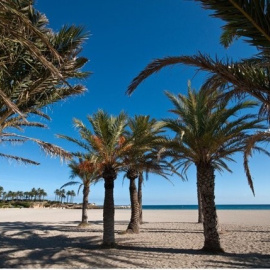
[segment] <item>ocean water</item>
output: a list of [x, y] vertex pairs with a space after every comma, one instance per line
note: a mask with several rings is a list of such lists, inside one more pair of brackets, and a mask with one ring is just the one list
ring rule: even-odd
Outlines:
[[[230, 204], [226, 205], [216, 205], [216, 208], [219, 210], [270, 210], [270, 204], [255, 204], [235, 205]], [[198, 205], [143, 205], [142, 209], [143, 208], [145, 210], [196, 210], [198, 209]]]

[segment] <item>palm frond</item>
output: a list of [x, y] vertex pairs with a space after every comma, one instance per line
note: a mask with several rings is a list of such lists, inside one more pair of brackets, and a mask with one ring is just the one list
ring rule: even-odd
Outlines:
[[61, 189], [68, 186], [72, 185], [76, 185], [80, 184], [80, 185], [83, 183], [76, 181], [71, 181], [67, 183], [66, 183], [59, 188]]
[[7, 154], [0, 153], [0, 157], [11, 160], [15, 160], [17, 162], [27, 164], [39, 165], [41, 163], [36, 162], [32, 160], [16, 156]]
[[71, 154], [60, 147], [47, 142], [42, 141], [38, 139], [12, 133], [2, 133], [1, 136], [6, 137], [12, 137], [22, 139], [27, 141], [31, 141], [35, 143], [40, 146], [41, 149], [47, 154], [48, 154], [53, 157], [58, 157], [62, 160], [70, 160], [72, 156], [71, 155]]
[[269, 20], [270, 14], [270, 5], [269, 1], [265, 0], [259, 0], [255, 1], [243, 0], [213, 1], [198, 0], [194, 1], [201, 2], [202, 8], [213, 10], [215, 13], [211, 16], [223, 19], [226, 23], [223, 27], [224, 31], [221, 39], [221, 43], [226, 46], [230, 45], [235, 37], [245, 37], [247, 42], [252, 45], [255, 46], [269, 54], [270, 44], [270, 24]]

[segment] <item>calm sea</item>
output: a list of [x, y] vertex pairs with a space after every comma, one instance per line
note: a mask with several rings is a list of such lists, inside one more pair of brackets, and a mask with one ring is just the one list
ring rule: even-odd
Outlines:
[[[229, 204], [231, 205], [216, 205], [216, 208], [219, 210], [270, 210], [270, 204], [257, 204], [253, 205], [249, 204], [241, 205], [235, 205]], [[198, 209], [198, 205], [143, 205], [143, 209], [148, 210], [196, 210]]]

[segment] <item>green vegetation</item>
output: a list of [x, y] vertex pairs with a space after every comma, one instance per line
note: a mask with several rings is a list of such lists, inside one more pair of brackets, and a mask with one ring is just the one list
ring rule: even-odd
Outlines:
[[[34, 9], [30, 0], [20, 0], [14, 1], [2, 0], [0, 7], [1, 22], [0, 61], [0, 142], [14, 143], [35, 142], [47, 153], [72, 160], [69, 165], [72, 171], [71, 177], [79, 176], [81, 182], [70, 181], [55, 191], [55, 202], [45, 202], [45, 206], [60, 206], [64, 203], [72, 203], [76, 192], [72, 190], [66, 192], [63, 187], [79, 183], [84, 188], [82, 224], [87, 224], [87, 209], [90, 184], [102, 179], [105, 183], [105, 196], [103, 210], [103, 246], [108, 247], [115, 247], [114, 224], [114, 182], [119, 172], [125, 172], [130, 182], [131, 218], [127, 232], [139, 233], [141, 218], [141, 204], [143, 173], [157, 173], [167, 178], [168, 174], [177, 173], [183, 180], [188, 169], [193, 163], [197, 170], [197, 192], [200, 209], [199, 221], [203, 220], [204, 236], [204, 250], [223, 253], [217, 228], [217, 218], [214, 198], [215, 172], [224, 170], [231, 171], [226, 162], [233, 160], [232, 154], [239, 152], [243, 154], [244, 166], [249, 184], [254, 194], [254, 188], [248, 164], [248, 159], [254, 149], [270, 155], [266, 150], [257, 145], [260, 141], [270, 141], [270, 133], [261, 132], [265, 127], [260, 123], [266, 119], [258, 119], [257, 115], [247, 114], [237, 115], [238, 112], [256, 106], [255, 102], [246, 99], [257, 99], [260, 104], [259, 115], [265, 117], [270, 122], [269, 62], [270, 50], [269, 14], [270, 10], [268, 1], [263, 0], [253, 1], [246, 0], [222, 1], [199, 1], [204, 8], [214, 10], [214, 16], [225, 20], [221, 41], [226, 47], [237, 37], [245, 37], [250, 44], [257, 47], [259, 54], [254, 57], [236, 62], [226, 60], [222, 61], [200, 53], [194, 56], [167, 57], [153, 61], [132, 81], [127, 91], [129, 95], [149, 76], [167, 66], [178, 64], [194, 66], [211, 74], [200, 91], [188, 89], [187, 95], [166, 94], [174, 106], [172, 111], [178, 119], [170, 118], [162, 121], [150, 120], [150, 116], [136, 116], [130, 119], [123, 112], [114, 117], [101, 110], [88, 117], [90, 129], [80, 120], [73, 119], [80, 136], [80, 140], [64, 135], [57, 136], [72, 142], [79, 146], [82, 151], [70, 153], [52, 144], [11, 131], [13, 129], [21, 131], [25, 126], [43, 128], [47, 126], [43, 123], [32, 120], [38, 115], [43, 121], [51, 118], [42, 110], [49, 105], [85, 91], [85, 87], [79, 84], [71, 86], [70, 79], [84, 79], [90, 74], [80, 70], [88, 60], [79, 56], [83, 42], [88, 36], [80, 26], [63, 26], [57, 34], [47, 27], [48, 22], [45, 16]], [[43, 189], [33, 189], [28, 192], [6, 192], [0, 187], [1, 207], [32, 207], [35, 202], [43, 202], [47, 194]], [[37, 161], [0, 152], [1, 157], [37, 165]], [[176, 135], [172, 138], [162, 135], [163, 130], [173, 131]], [[242, 98], [235, 103], [230, 97]], [[138, 177], [139, 192], [135, 182]]]
[[[270, 141], [270, 133], [259, 130], [248, 136], [245, 134], [238, 148], [236, 144], [239, 139], [236, 133], [244, 131], [240, 126], [235, 129], [231, 138], [226, 137], [230, 134], [224, 134], [228, 141], [222, 141], [222, 137], [215, 137], [226, 131], [223, 120], [227, 119], [226, 112], [224, 105], [235, 97], [240, 100], [234, 107], [239, 109], [243, 106], [242, 99], [248, 96], [257, 100], [261, 104], [260, 115], [267, 116], [268, 123], [270, 119], [269, 60], [270, 35], [269, 28], [269, 1], [262, 0], [254, 1], [245, 0], [221, 1], [214, 1], [194, 0], [201, 3], [203, 8], [214, 10], [213, 16], [223, 19], [226, 23], [221, 38], [221, 43], [227, 47], [235, 38], [244, 37], [248, 39], [244, 40], [255, 46], [259, 52], [255, 57], [238, 61], [213, 59], [209, 56], [201, 53], [194, 56], [181, 56], [167, 57], [153, 61], [133, 79], [128, 88], [127, 94], [132, 94], [143, 81], [153, 74], [168, 66], [179, 64], [189, 65], [210, 73], [211, 75], [204, 84], [201, 93], [208, 92], [209, 97], [205, 106], [209, 106], [214, 112], [213, 116], [220, 117], [217, 113], [223, 107], [225, 118], [220, 119], [220, 123], [213, 123], [213, 127], [208, 126], [208, 120], [209, 112], [206, 107], [196, 108], [195, 104], [199, 101], [200, 96], [189, 91], [187, 99], [179, 94], [177, 98], [168, 94], [175, 107], [172, 111], [178, 115], [184, 124], [176, 120], [167, 120], [168, 126], [178, 134], [176, 144], [177, 151], [175, 153], [179, 160], [179, 168], [182, 166], [184, 173], [193, 162], [197, 166], [198, 197], [202, 204], [202, 212], [211, 215], [203, 217], [204, 233], [205, 238], [204, 249], [216, 252], [222, 251], [219, 241], [219, 236], [216, 229], [217, 223], [215, 215], [214, 190], [210, 191], [214, 184], [214, 169], [229, 169], [222, 159], [231, 160], [230, 154], [240, 151], [244, 156], [244, 166], [249, 184], [254, 194], [254, 188], [248, 164], [248, 157], [252, 155], [252, 150], [258, 150], [269, 155], [267, 151], [257, 146], [259, 142]], [[253, 115], [246, 118], [240, 117], [234, 123], [245, 124], [247, 130], [257, 123]], [[211, 94], [220, 91], [215, 99], [216, 107], [211, 107]], [[208, 204], [201, 202], [208, 196], [200, 194], [205, 191], [209, 197]], [[234, 108], [228, 108], [228, 113]], [[200, 133], [202, 138], [197, 138]], [[192, 120], [192, 116], [197, 117]], [[201, 160], [197, 158], [205, 157]], [[215, 156], [214, 160], [210, 159]]]
[[76, 195], [74, 190], [69, 191], [65, 191], [65, 189], [56, 189], [54, 193], [55, 195], [55, 201], [62, 204], [63, 203], [65, 202], [65, 198], [67, 203], [73, 203], [73, 199]]
[[[23, 131], [23, 127], [30, 127], [45, 128], [46, 124], [42, 122], [38, 122], [34, 120], [36, 116], [43, 120], [50, 120], [50, 117], [44, 112], [43, 108], [56, 102], [64, 100], [69, 97], [83, 93], [85, 91], [85, 87], [79, 84], [71, 85], [67, 80], [74, 79], [82, 79], [87, 77], [89, 73], [80, 70], [87, 61], [87, 59], [79, 56], [82, 44], [88, 36], [81, 27], [73, 26], [64, 26], [56, 33], [47, 27], [48, 21], [45, 16], [41, 14], [33, 8], [32, 1], [28, 0], [8, 1], [9, 0], [1, 1], [0, 10], [1, 19], [0, 30], [1, 35], [0, 48], [0, 132], [0, 141], [11, 144], [32, 141], [41, 147], [48, 154], [66, 159], [70, 159], [70, 154], [58, 146], [42, 141], [38, 139], [25, 136], [12, 130]], [[15, 160], [20, 162], [38, 165], [39, 163], [30, 159], [11, 155], [6, 153], [0, 153], [1, 157]]]
[[50, 207], [54, 205], [57, 206], [64, 206], [64, 204], [73, 204], [73, 199], [76, 195], [74, 189], [66, 192], [64, 189], [55, 191], [55, 194], [57, 194], [56, 200], [54, 201], [45, 200], [47, 194], [44, 189], [38, 188], [33, 188], [29, 191], [15, 191], [17, 192], [11, 191], [4, 191], [4, 187], [0, 186], [0, 208], [28, 208], [33, 207], [40, 204], [45, 207]]
[[[88, 199], [90, 191], [90, 185], [94, 183], [97, 183], [101, 178], [99, 174], [98, 175], [98, 170], [95, 168], [94, 163], [91, 162], [91, 157], [87, 156], [87, 159], [85, 159], [79, 158], [79, 162], [72, 160], [69, 165], [71, 169], [71, 174], [70, 178], [73, 179], [78, 176], [81, 180], [81, 182], [75, 181], [71, 181], [63, 185], [61, 188], [68, 186], [73, 185], [79, 184], [78, 193], [79, 193], [81, 187], [83, 186], [83, 194], [82, 215], [82, 220], [80, 224], [80, 226], [87, 226], [88, 222], [88, 216], [87, 212], [88, 204]], [[82, 154], [81, 152], [80, 156], [84, 156], [83, 152]]]

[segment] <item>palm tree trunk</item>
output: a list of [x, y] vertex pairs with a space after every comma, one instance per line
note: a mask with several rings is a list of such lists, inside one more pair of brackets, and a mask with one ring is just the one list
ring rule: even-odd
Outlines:
[[220, 244], [220, 240], [217, 226], [218, 228], [217, 216], [215, 204], [215, 197], [214, 193], [215, 181], [214, 169], [212, 165], [208, 163], [201, 163], [196, 165], [197, 169], [197, 177], [199, 185], [199, 189], [201, 194], [202, 209], [203, 215], [203, 220], [204, 238], [205, 238], [203, 250], [207, 251], [216, 252], [224, 252]]
[[114, 207], [114, 193], [113, 195], [114, 187], [114, 179], [110, 177], [111, 178], [104, 178], [105, 182], [104, 186], [105, 188], [105, 194], [103, 212], [103, 246], [108, 248], [116, 246], [115, 245], [114, 224], [114, 216], [115, 212]]
[[132, 177], [134, 178], [130, 178], [130, 185], [129, 189], [130, 193], [131, 209], [131, 217], [130, 222], [128, 226], [127, 231], [129, 233], [139, 233], [139, 221], [140, 211], [138, 198], [138, 194], [136, 186], [135, 181], [136, 178]]
[[81, 221], [80, 226], [87, 225], [88, 223], [88, 216], [87, 212], [88, 204], [88, 198], [90, 190], [90, 189], [89, 185], [84, 185], [83, 192], [83, 196], [82, 213], [82, 223]]
[[201, 194], [199, 186], [199, 181], [197, 178], [197, 191], [198, 207], [198, 223], [203, 223], [203, 218], [202, 209]]
[[143, 173], [141, 172], [139, 172], [138, 183], [138, 194], [139, 210], [139, 223], [142, 224], [143, 224], [142, 206], [142, 191], [143, 177]]

